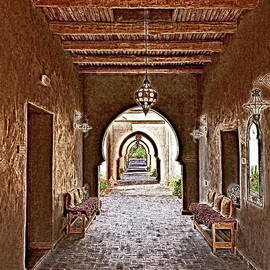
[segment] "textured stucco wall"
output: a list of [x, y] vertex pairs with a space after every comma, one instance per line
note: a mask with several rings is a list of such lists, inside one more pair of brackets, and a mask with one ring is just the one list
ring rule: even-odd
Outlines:
[[[208, 138], [209, 160], [209, 169], [211, 181], [211, 185], [221, 192], [221, 163], [220, 130], [239, 129], [240, 139], [240, 154], [242, 158], [246, 158], [246, 148], [245, 141], [247, 121], [249, 114], [242, 108], [242, 104], [246, 103], [249, 98], [249, 92], [252, 88], [252, 81], [256, 79], [259, 75], [269, 73], [270, 69], [270, 33], [269, 29], [270, 21], [270, 1], [264, 0], [257, 9], [246, 14], [240, 23], [238, 32], [234, 37], [218, 60], [207, 69], [204, 84], [203, 113], [208, 114], [209, 120], [209, 134]], [[263, 154], [264, 158], [264, 181], [265, 205], [263, 209], [257, 207], [251, 204], [246, 201], [247, 188], [246, 177], [246, 164], [241, 164], [241, 209], [237, 211], [240, 225], [240, 229], [237, 235], [237, 247], [252, 261], [256, 263], [260, 267], [264, 269], [269, 269], [270, 261], [270, 187], [269, 174], [270, 166], [268, 161], [270, 153], [270, 111], [268, 108], [263, 114], [262, 119], [262, 123], [264, 150]], [[270, 100], [270, 89], [263, 88], [263, 94], [266, 99]]]
[[[24, 264], [25, 204], [26, 172], [26, 153], [22, 153], [27, 141], [26, 134], [27, 119], [26, 114], [27, 102], [30, 102], [54, 114], [53, 196], [53, 203], [54, 215], [53, 222], [54, 226], [53, 237], [54, 241], [59, 237], [63, 227], [63, 193], [72, 186], [71, 180], [75, 171], [76, 176], [81, 178], [82, 172], [82, 166], [80, 160], [82, 149], [82, 135], [72, 128], [73, 109], [82, 110], [82, 98], [79, 77], [72, 63], [71, 57], [64, 53], [59, 40], [50, 33], [43, 14], [39, 9], [33, 8], [30, 0], [16, 0], [14, 1], [0, 1], [1, 19], [0, 30], [1, 34], [0, 49], [0, 98], [1, 102], [0, 109], [0, 173], [1, 177], [0, 200], [0, 244], [1, 250], [0, 255], [1, 269], [17, 270], [22, 269]], [[51, 79], [51, 87], [44, 87], [39, 82], [40, 74], [47, 74]], [[17, 154], [17, 147], [20, 143], [23, 147], [21, 153]]]
[[[86, 75], [84, 82], [84, 100], [85, 112], [89, 117], [90, 123], [93, 127], [85, 141], [84, 153], [85, 175], [85, 181], [89, 182], [92, 190], [97, 190], [97, 167], [102, 160], [102, 156], [101, 152], [102, 146], [102, 139], [105, 132], [111, 121], [115, 119], [118, 115], [127, 109], [136, 105], [133, 98], [134, 92], [142, 83], [143, 77], [136, 75]], [[193, 75], [152, 75], [150, 77], [152, 84], [159, 92], [159, 100], [155, 109], [164, 115], [172, 124], [178, 136], [180, 143], [180, 155], [179, 159], [183, 162], [185, 175], [184, 202], [184, 208], [186, 209], [189, 203], [197, 200], [198, 194], [198, 190], [197, 186], [198, 182], [197, 145], [193, 142], [192, 138], [189, 134], [196, 125], [198, 102], [198, 88], [197, 77]]]

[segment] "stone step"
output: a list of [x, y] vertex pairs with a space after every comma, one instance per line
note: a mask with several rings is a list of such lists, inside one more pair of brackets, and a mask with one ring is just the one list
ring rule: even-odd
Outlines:
[[140, 173], [145, 174], [150, 173], [146, 170], [128, 170], [124, 173], [135, 174]]
[[135, 166], [141, 167], [139, 166], [145, 166], [148, 164], [144, 163], [137, 163], [133, 162], [135, 163], [130, 163], [127, 165], [132, 167]]
[[154, 179], [152, 176], [151, 178], [149, 174], [122, 174], [120, 178], [120, 179], [124, 181], [125, 180], [129, 180], [129, 181], [133, 180], [140, 181], [145, 181], [154, 180]]
[[146, 176], [150, 175], [150, 172], [139, 171], [137, 172], [125, 172], [121, 175], [134, 175], [132, 176], [141, 175], [148, 175]]
[[142, 159], [144, 160], [129, 160], [129, 164], [131, 165], [136, 164], [137, 165], [146, 164], [147, 163], [146, 160]]
[[119, 186], [132, 185], [139, 185], [154, 184], [158, 184], [159, 182], [159, 180], [155, 179], [151, 180], [153, 179], [146, 180], [140, 181], [142, 180], [131, 179], [133, 180], [119, 180], [118, 183]]
[[129, 161], [136, 161], [141, 162], [142, 161], [146, 161], [146, 159], [142, 158], [130, 158]]
[[131, 169], [137, 169], [135, 168], [142, 169], [147, 169], [147, 166], [143, 165], [145, 166], [129, 166], [126, 168]]
[[129, 166], [128, 165], [127, 170], [138, 170], [136, 169], [141, 170], [147, 170], [148, 167], [144, 165], [140, 165], [142, 166]]

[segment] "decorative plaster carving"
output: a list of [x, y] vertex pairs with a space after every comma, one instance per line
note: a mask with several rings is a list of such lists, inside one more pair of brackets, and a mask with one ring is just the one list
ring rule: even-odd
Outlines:
[[228, 197], [232, 200], [233, 204], [239, 207], [240, 205], [240, 186], [237, 184], [230, 184], [227, 190]]
[[268, 73], [264, 75], [260, 75], [257, 79], [253, 81], [253, 85], [254, 87], [265, 86], [265, 87], [270, 89], [270, 73]]

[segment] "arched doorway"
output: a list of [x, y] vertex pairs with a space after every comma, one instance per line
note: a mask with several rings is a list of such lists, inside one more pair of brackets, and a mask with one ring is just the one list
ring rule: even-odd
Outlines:
[[[132, 173], [132, 167], [130, 171], [130, 169], [134, 161], [129, 159], [136, 158], [142, 160], [135, 160], [139, 165], [145, 162], [145, 167], [147, 167], [148, 181], [158, 183], [160, 180], [160, 159], [158, 153], [158, 149], [157, 145], [153, 139], [146, 133], [141, 131], [136, 131], [127, 135], [123, 140], [120, 145], [118, 154], [119, 158], [117, 160], [117, 170], [118, 174], [117, 179], [124, 179], [130, 177], [124, 177], [129, 175], [131, 170]], [[140, 145], [142, 150], [145, 149], [145, 157], [140, 157], [141, 153], [133, 152], [133, 148], [136, 151], [140, 150]], [[136, 177], [136, 173], [132, 176]], [[133, 153], [135, 153], [136, 157]]]
[[[182, 165], [178, 162], [179, 148], [179, 142], [175, 132], [172, 126], [167, 119], [155, 110], [150, 110], [149, 114], [145, 117], [142, 111], [139, 107], [133, 107], [123, 112], [112, 121], [105, 132], [102, 145], [102, 152], [104, 161], [99, 168], [99, 179], [104, 179], [106, 180], [113, 179], [115, 183], [120, 179], [120, 171], [125, 169], [126, 162], [125, 157], [136, 140], [136, 135], [141, 134], [144, 139], [141, 142], [150, 156], [151, 148], [154, 156], [146, 161], [157, 170], [157, 177], [162, 185], [168, 184], [169, 181], [176, 178], [182, 178]], [[156, 162], [152, 160], [156, 158]]]
[[[120, 158], [124, 156], [125, 157], [123, 167], [126, 168], [127, 166], [127, 159], [133, 155], [134, 156], [133, 152], [135, 151], [138, 152], [136, 158], [144, 158], [147, 166], [149, 168], [151, 168], [153, 164], [152, 159], [153, 154], [155, 154], [151, 150], [148, 144], [141, 139], [139, 143], [140, 144], [138, 144], [136, 140], [129, 143], [123, 155], [122, 151], [120, 151]], [[136, 149], [133, 150], [133, 147], [134, 148]], [[142, 149], [140, 149], [141, 146]], [[120, 168], [121, 167], [117, 168], [120, 169]]]

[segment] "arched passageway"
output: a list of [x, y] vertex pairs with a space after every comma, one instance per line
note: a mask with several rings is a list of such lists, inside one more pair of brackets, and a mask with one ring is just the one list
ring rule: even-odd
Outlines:
[[[98, 196], [98, 179], [101, 177], [107, 178], [107, 171], [105, 167], [105, 175], [101, 175], [97, 169], [103, 162], [109, 160], [106, 156], [105, 138], [112, 123], [117, 117], [122, 115], [127, 110], [133, 107], [134, 101], [131, 94], [128, 98], [123, 99], [127, 94], [125, 85], [132, 89], [136, 89], [141, 82], [141, 76], [118, 76], [116, 79], [109, 75], [102, 76], [93, 76], [85, 78], [86, 91], [94, 94], [97, 103], [94, 107], [91, 105], [93, 101], [86, 96], [85, 110], [85, 114], [89, 116], [89, 122], [93, 128], [89, 134], [84, 140], [84, 182], [89, 184], [90, 192], [91, 196]], [[166, 78], [154, 74], [150, 76], [153, 85], [160, 85], [159, 92], [162, 97], [154, 111], [159, 115], [164, 116], [173, 128], [175, 134], [179, 143], [179, 147], [175, 147], [176, 152], [174, 161], [178, 161], [182, 164], [183, 186], [183, 211], [187, 211], [190, 203], [198, 201], [199, 196], [198, 179], [198, 170], [197, 145], [193, 140], [190, 134], [196, 124], [198, 116], [198, 110], [188, 105], [187, 99], [183, 98], [187, 94], [188, 101], [195, 105], [199, 97], [197, 93], [198, 82], [190, 76], [186, 77], [184, 82], [176, 76], [169, 76]], [[117, 100], [111, 91], [117, 91], [122, 94], [117, 96]], [[106, 144], [112, 144], [112, 141], [107, 141]], [[110, 85], [110, 91], [107, 90]], [[161, 173], [165, 171], [161, 169]], [[103, 83], [105, 79], [106, 83]]]
[[[136, 131], [131, 133], [126, 137], [122, 141], [119, 148], [119, 157], [117, 160], [117, 179], [121, 179], [125, 180], [130, 179], [133, 177], [139, 179], [154, 182], [160, 182], [160, 158], [158, 154], [158, 149], [157, 145], [153, 139], [146, 133], [141, 131]], [[145, 149], [145, 154], [142, 153], [143, 149]]]
[[141, 145], [145, 150], [146, 154], [145, 159], [147, 171], [152, 178], [159, 181], [164, 186], [174, 179], [178, 178], [182, 178], [182, 165], [178, 162], [179, 148], [179, 143], [175, 132], [168, 120], [159, 113], [152, 109], [147, 116], [146, 118], [139, 107], [134, 107], [123, 112], [110, 123], [104, 135], [102, 149], [103, 156], [105, 161], [101, 165], [99, 169], [99, 178], [106, 181], [112, 180], [115, 183], [119, 182], [126, 171], [129, 164], [130, 157], [129, 159], [130, 150], [137, 145]]

